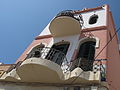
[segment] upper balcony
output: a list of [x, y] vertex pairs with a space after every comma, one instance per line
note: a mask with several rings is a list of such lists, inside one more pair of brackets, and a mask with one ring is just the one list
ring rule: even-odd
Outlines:
[[81, 27], [80, 24], [80, 18], [79, 17], [75, 17], [73, 11], [69, 10], [65, 10], [67, 11], [63, 11], [58, 14], [57, 15], [51, 22], [49, 28], [49, 29], [51, 33], [54, 37], [66, 36], [70, 35], [79, 34], [80, 32]]

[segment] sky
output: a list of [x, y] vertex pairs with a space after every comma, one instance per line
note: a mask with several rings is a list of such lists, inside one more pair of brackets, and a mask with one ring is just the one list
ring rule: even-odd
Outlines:
[[[63, 10], [81, 10], [84, 8], [94, 8], [98, 6], [101, 6], [105, 4], [109, 4], [110, 5], [110, 9], [112, 12], [114, 19], [116, 27], [116, 28], [120, 27], [120, 5], [120, 0], [0, 0], [0, 62], [4, 63], [5, 64], [10, 64], [15, 63], [15, 62], [20, 56], [31, 42], [33, 41], [36, 36], [40, 34], [40, 33], [50, 21], [56, 14]], [[119, 38], [120, 38], [120, 33], [118, 34]]]

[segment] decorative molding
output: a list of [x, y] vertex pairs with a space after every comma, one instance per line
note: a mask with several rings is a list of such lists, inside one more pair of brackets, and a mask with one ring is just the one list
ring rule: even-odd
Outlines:
[[76, 11], [73, 13], [78, 14], [88, 12], [98, 10], [103, 9], [102, 5], [101, 7], [91, 8], [86, 9], [81, 11]]
[[76, 49], [79, 49], [80, 45], [85, 42], [90, 41], [95, 41], [96, 42], [96, 46], [94, 47], [99, 48], [100, 43], [100, 39], [97, 37], [83, 37], [85, 38], [81, 38], [78, 42], [77, 47], [76, 45]]
[[107, 26], [98, 26], [100, 27], [96, 27], [83, 29], [82, 28], [82, 32], [86, 32], [99, 30], [107, 30]]
[[40, 39], [49, 38], [54, 37], [51, 35], [41, 35], [43, 36], [38, 36], [34, 39], [36, 40]]
[[[96, 27], [83, 29], [82, 30], [81, 32], [86, 32], [99, 30], [107, 30], [107, 26], [98, 26], [100, 27]], [[49, 35], [38, 36], [34, 39], [36, 40], [48, 38], [54, 37], [53, 36], [49, 34]]]

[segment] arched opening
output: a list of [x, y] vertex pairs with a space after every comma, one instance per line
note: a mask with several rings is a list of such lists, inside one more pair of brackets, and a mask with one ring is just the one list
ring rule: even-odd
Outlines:
[[86, 41], [88, 42], [84, 42], [84, 43], [80, 45], [79, 54], [78, 52], [77, 58], [85, 58], [89, 60], [90, 60], [94, 59], [95, 47], [96, 42], [92, 41]]
[[95, 14], [91, 16], [89, 20], [89, 24], [95, 24], [96, 23], [98, 19], [98, 15]]
[[83, 42], [82, 44], [80, 44], [77, 56], [76, 55], [76, 59], [74, 63], [73, 64], [72, 70], [76, 68], [76, 67], [80, 67], [82, 70], [87, 71], [92, 71], [93, 67], [94, 58], [95, 54], [95, 49], [96, 41], [87, 41]]
[[26, 59], [34, 57], [38, 58], [41, 57], [41, 53], [42, 49], [46, 46], [44, 44], [40, 44], [40, 45], [35, 46], [30, 52], [27, 56], [27, 58]]
[[61, 65], [67, 53], [70, 43], [68, 42], [61, 42], [54, 44], [51, 48], [49, 52], [46, 57], [46, 59], [50, 60], [60, 65]]

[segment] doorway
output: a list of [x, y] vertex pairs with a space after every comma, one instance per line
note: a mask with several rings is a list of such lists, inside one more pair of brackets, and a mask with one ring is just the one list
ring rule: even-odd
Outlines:
[[95, 53], [95, 48], [96, 42], [94, 41], [87, 41], [83, 43], [82, 43], [79, 47], [78, 53], [76, 57], [76, 59], [73, 63], [73, 65], [71, 69], [72, 70], [78, 67], [79, 67], [84, 71], [92, 71], [93, 69], [93, 65]]
[[46, 57], [46, 59], [50, 60], [58, 64], [59, 65], [61, 65], [67, 53], [70, 43], [68, 42], [60, 42], [55, 44], [51, 47], [51, 48], [49, 52]]

